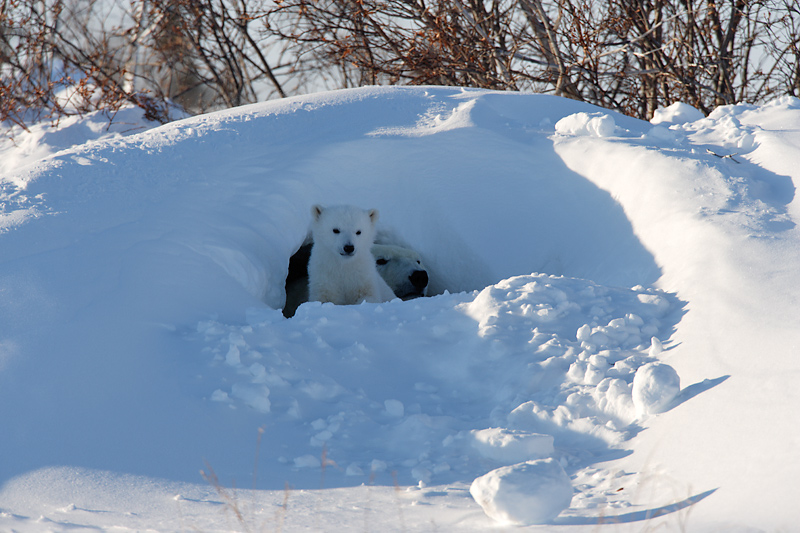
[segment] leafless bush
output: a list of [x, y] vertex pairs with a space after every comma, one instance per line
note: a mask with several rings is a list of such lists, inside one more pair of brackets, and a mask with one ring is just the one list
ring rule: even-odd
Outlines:
[[172, 97], [187, 102], [194, 112], [236, 106], [269, 97], [272, 93], [282, 97], [285, 93], [266, 57], [270, 46], [262, 40], [260, 30], [266, 10], [264, 1], [186, 0], [153, 0], [149, 5], [148, 17], [154, 30], [153, 55], [157, 64], [170, 80], [160, 82], [161, 87], [168, 87]]
[[234, 106], [269, 96], [271, 91], [285, 95], [265, 56], [269, 47], [262, 40], [257, 27], [264, 14], [262, 2], [214, 0], [132, 0], [128, 2], [89, 0], [0, 0], [0, 121], [10, 121], [24, 127], [31, 122], [100, 110], [108, 113], [110, 119], [122, 106], [132, 104], [143, 108], [150, 119], [166, 122], [173, 102], [193, 113]]
[[123, 105], [140, 105], [152, 119], [167, 121], [171, 101], [197, 113], [308, 91], [375, 84], [434, 84], [549, 93], [585, 101], [641, 118], [650, 118], [656, 108], [682, 100], [708, 113], [718, 105], [741, 102], [760, 103], [780, 94], [800, 96], [800, 11], [792, 0], [419, 0], [0, 0], [0, 119], [24, 125], [31, 121], [102, 109], [111, 116]]
[[789, 0], [729, 0], [723, 3], [712, 0], [551, 0], [441, 0], [433, 2], [422, 0], [281, 0], [269, 13], [269, 30], [286, 44], [297, 72], [316, 72], [342, 86], [389, 83], [462, 85], [477, 87], [548, 92], [597, 104], [643, 118], [650, 118], [657, 107], [682, 100], [707, 112], [719, 105], [740, 102], [760, 102], [780, 94], [799, 94], [798, 41], [800, 22], [797, 5]]
[[154, 120], [166, 120], [167, 109], [164, 101], [150, 96], [145, 91], [129, 91], [123, 85], [126, 70], [118, 58], [122, 34], [95, 30], [92, 26], [95, 2], [76, 2], [68, 6], [63, 0], [20, 1], [4, 0], [0, 3], [0, 120], [12, 122], [24, 127], [29, 123], [44, 119], [57, 121], [60, 117], [98, 110], [106, 112], [110, 119], [123, 105], [134, 104], [144, 109], [148, 117]]
[[797, 63], [798, 23], [796, 6], [778, 1], [731, 0], [727, 2], [684, 0], [645, 0], [639, 1], [611, 0], [605, 19], [613, 22], [593, 40], [607, 44], [587, 59], [597, 66], [590, 70], [615, 81], [610, 83], [594, 82], [590, 84], [601, 96], [597, 103], [618, 108], [634, 116], [650, 118], [657, 106], [683, 100], [708, 113], [716, 106], [741, 102], [762, 102], [779, 94], [798, 94], [797, 76], [789, 65]]
[[422, 1], [406, 0], [388, 2], [369, 0], [290, 0], [279, 2], [269, 15], [269, 30], [287, 44], [289, 53], [296, 57], [295, 70], [305, 73], [315, 71], [326, 79], [345, 87], [373, 84], [428, 84], [455, 85], [504, 89], [516, 89], [518, 76], [510, 70], [514, 60], [515, 46], [521, 28], [513, 21], [513, 10], [499, 2], [468, 1], [464, 2], [446, 1], [427, 4]]

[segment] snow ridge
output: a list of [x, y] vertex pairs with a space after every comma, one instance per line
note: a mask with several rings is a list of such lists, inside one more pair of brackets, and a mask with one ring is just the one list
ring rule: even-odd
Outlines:
[[[197, 470], [211, 466], [225, 485], [252, 485], [248, 519], [322, 530], [351, 530], [374, 524], [383, 531], [486, 530], [494, 519], [517, 524], [548, 523], [557, 530], [671, 528], [704, 531], [743, 529], [792, 530], [796, 503], [797, 363], [800, 254], [795, 186], [800, 177], [800, 103], [788, 97], [763, 106], [725, 106], [704, 118], [684, 105], [662, 110], [651, 124], [577, 102], [548, 96], [436, 87], [375, 87], [280, 100], [192, 118], [151, 129], [131, 114], [131, 130], [100, 131], [96, 117], [67, 124], [63, 131], [35, 129], [16, 146], [4, 143], [0, 198], [0, 458], [0, 516], [0, 529], [63, 531], [79, 528], [186, 530], [175, 509], [196, 529], [231, 530], [218, 513], [234, 500], [203, 486]], [[307, 238], [310, 206], [319, 202], [381, 209], [382, 233], [419, 251], [430, 273], [430, 299], [344, 307], [305, 303], [289, 321], [281, 316], [289, 258]], [[135, 516], [124, 510], [128, 497], [135, 497]], [[281, 503], [288, 496], [297, 506], [293, 514]]]

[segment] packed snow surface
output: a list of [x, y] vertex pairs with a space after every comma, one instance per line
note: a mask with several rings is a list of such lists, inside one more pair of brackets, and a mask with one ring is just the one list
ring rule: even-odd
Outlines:
[[[0, 510], [0, 529], [25, 532], [115, 529], [171, 531], [288, 530], [472, 531], [546, 523], [549, 531], [639, 531], [650, 529], [706, 531], [791, 531], [798, 526], [800, 370], [800, 255], [795, 184], [800, 177], [800, 101], [784, 97], [764, 106], [722, 106], [707, 117], [681, 103], [659, 111], [651, 124], [557, 97], [448, 88], [362, 88], [287, 99], [190, 118], [154, 128], [128, 109], [124, 125], [105, 130], [98, 115], [33, 128], [0, 145]], [[305, 302], [289, 320], [282, 315], [289, 260], [307, 238], [313, 204], [379, 208], [381, 239], [419, 251], [430, 276], [429, 298], [349, 306]]]

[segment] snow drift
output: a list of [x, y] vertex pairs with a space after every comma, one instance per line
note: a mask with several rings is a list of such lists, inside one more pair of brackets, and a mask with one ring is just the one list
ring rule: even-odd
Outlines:
[[[0, 524], [34, 531], [40, 514], [60, 527], [125, 525], [126, 517], [82, 518], [59, 486], [82, 475], [91, 495], [117, 473], [135, 485], [166, 478], [165, 491], [197, 493], [198, 469], [211, 465], [221, 481], [252, 479], [255, 487], [280, 494], [288, 481], [296, 490], [325, 487], [326, 508], [363, 496], [357, 486], [409, 486], [399, 505], [409, 516], [428, 516], [414, 504], [441, 501], [452, 510], [437, 517], [449, 529], [484, 529], [489, 521], [466, 493], [475, 478], [500, 480], [530, 463], [556, 465], [572, 480], [573, 498], [550, 503], [525, 484], [507, 484], [494, 506], [512, 502], [507, 520], [525, 523], [551, 520], [567, 530], [609, 519], [633, 523], [662, 513], [666, 525], [691, 508], [693, 526], [707, 530], [727, 524], [773, 528], [790, 525], [799, 467], [792, 459], [798, 432], [790, 422], [799, 402], [791, 376], [797, 371], [797, 206], [794, 196], [800, 103], [788, 98], [763, 107], [732, 106], [699, 120], [685, 107], [663, 110], [653, 125], [576, 102], [545, 96], [440, 88], [367, 88], [282, 100], [192, 118], [129, 136], [110, 136], [5, 170], [0, 223], [0, 413], [6, 429], [0, 443], [2, 490]], [[281, 315], [289, 259], [307, 236], [310, 206], [317, 203], [380, 208], [383, 234], [420, 252], [430, 272], [432, 298], [347, 307], [307, 303], [288, 321]], [[323, 529], [343, 529], [364, 521], [341, 510]], [[524, 512], [526, 498], [542, 510], [534, 518]], [[165, 511], [154, 504], [143, 511], [162, 521]], [[371, 520], [385, 525], [393, 520], [378, 512]], [[315, 505], [299, 494], [298, 507]], [[194, 509], [199, 521], [211, 513]]]

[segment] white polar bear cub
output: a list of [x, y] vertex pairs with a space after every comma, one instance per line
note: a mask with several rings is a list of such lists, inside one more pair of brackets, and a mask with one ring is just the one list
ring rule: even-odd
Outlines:
[[311, 210], [313, 218], [311, 229], [314, 242], [308, 264], [309, 288], [309, 301], [330, 302], [339, 305], [349, 305], [363, 302], [378, 303], [393, 300], [395, 296], [392, 290], [378, 273], [375, 262], [370, 250], [373, 244], [378, 213], [375, 209], [365, 210], [352, 206], [334, 206], [326, 208], [316, 204]]

